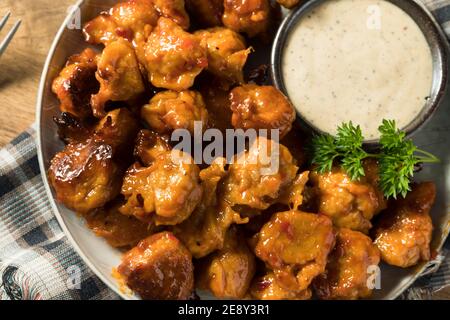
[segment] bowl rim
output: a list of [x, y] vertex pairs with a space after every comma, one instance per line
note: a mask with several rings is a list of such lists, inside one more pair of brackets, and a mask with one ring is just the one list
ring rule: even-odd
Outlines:
[[42, 120], [42, 106], [45, 87], [48, 74], [51, 62], [61, 38], [67, 26], [70, 22], [76, 10], [79, 10], [85, 0], [79, 0], [72, 5], [70, 10], [61, 25], [56, 34], [48, 53], [40, 79], [36, 103], [36, 116], [37, 128], [36, 143], [39, 166], [45, 190], [53, 211], [61, 228], [68, 239], [71, 245], [89, 269], [110, 289], [122, 298], [128, 300], [133, 298], [121, 291], [118, 285], [113, 283], [105, 277], [90, 259], [85, 255], [65, 223], [57, 206], [47, 178], [42, 145], [42, 135], [43, 131], [41, 126]]
[[[87, 0], [78, 0], [72, 6], [57, 32], [47, 55], [40, 79], [37, 93], [36, 106], [36, 144], [39, 166], [45, 191], [54, 214], [62, 230], [68, 239], [74, 251], [78, 254], [89, 269], [110, 289], [123, 299], [128, 300], [140, 299], [134, 295], [130, 295], [120, 290], [119, 284], [106, 278], [95, 265], [84, 253], [68, 228], [57, 205], [50, 186], [46, 172], [42, 143], [42, 136], [43, 132], [42, 121], [43, 99], [46, 82], [50, 67], [50, 64], [54, 56], [56, 49], [67, 26], [73, 17], [73, 13], [81, 7]], [[426, 268], [426, 263], [418, 266], [416, 273], [398, 289], [390, 293], [384, 300], [391, 300], [396, 298], [414, 282], [423, 272]], [[448, 229], [445, 235], [441, 238], [436, 250], [440, 250], [445, 242], [449, 229]], [[278, 32], [280, 32], [282, 26], [281, 24]], [[311, 3], [317, 0], [310, 0]]]
[[[403, 129], [406, 133], [406, 137], [411, 137], [431, 119], [437, 109], [442, 103], [449, 87], [450, 45], [448, 40], [441, 26], [426, 6], [421, 2], [417, 0], [384, 0], [398, 7], [409, 15], [419, 27], [425, 37], [433, 56], [433, 49], [437, 53], [436, 57], [432, 56], [433, 62], [433, 80], [430, 94], [430, 98], [424, 105], [420, 113]], [[291, 28], [294, 27], [301, 18], [312, 9], [322, 3], [331, 0], [310, 0], [298, 6], [289, 13], [283, 20], [276, 34], [271, 51], [270, 64], [270, 71], [272, 80], [275, 86], [288, 97], [289, 96], [285, 86], [282, 71], [282, 58], [286, 43], [289, 37]], [[298, 109], [294, 104], [300, 126], [309, 131], [320, 134], [326, 133], [313, 125], [298, 111]], [[427, 20], [426, 22], [420, 21], [412, 14], [399, 5], [399, 3], [415, 6], [414, 10], [418, 10], [423, 18]], [[370, 148], [375, 148], [379, 146], [379, 139], [373, 139], [371, 140], [364, 140], [364, 144]], [[436, 46], [431, 46], [430, 41], [422, 28], [426, 28], [432, 32]], [[435, 82], [436, 74], [438, 80]]]

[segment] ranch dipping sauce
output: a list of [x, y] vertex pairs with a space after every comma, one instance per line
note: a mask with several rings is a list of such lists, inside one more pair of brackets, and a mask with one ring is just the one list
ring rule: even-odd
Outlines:
[[302, 117], [313, 126], [325, 132], [335, 134], [337, 126], [344, 122], [352, 121], [354, 125], [359, 124], [366, 140], [379, 138], [378, 127], [384, 118], [396, 120], [398, 128], [404, 128], [413, 121], [423, 108], [432, 86], [432, 61], [431, 50], [421, 30], [410, 16], [400, 8], [384, 0], [329, 0], [317, 6], [298, 21], [287, 40], [282, 59], [282, 75], [288, 95]]

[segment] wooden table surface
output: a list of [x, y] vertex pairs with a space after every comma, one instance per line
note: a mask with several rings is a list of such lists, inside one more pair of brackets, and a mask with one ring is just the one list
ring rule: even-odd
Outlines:
[[[39, 80], [45, 59], [53, 39], [66, 14], [69, 7], [76, 0], [0, 0], [0, 18], [10, 10], [12, 14], [6, 27], [0, 35], [0, 40], [17, 19], [23, 20], [21, 26], [7, 50], [0, 58], [0, 148], [33, 123], [35, 119], [35, 103]], [[450, 287], [434, 295], [436, 299], [450, 299]]]
[[3, 17], [6, 12], [11, 11], [11, 16], [6, 26], [0, 34], [0, 41], [17, 19], [22, 19], [22, 24], [6, 51], [0, 58], [0, 148], [33, 123], [35, 119], [35, 108], [36, 94], [43, 65], [52, 41], [60, 25], [67, 14], [68, 7], [76, 1], [74, 0], [0, 0], [0, 17]]

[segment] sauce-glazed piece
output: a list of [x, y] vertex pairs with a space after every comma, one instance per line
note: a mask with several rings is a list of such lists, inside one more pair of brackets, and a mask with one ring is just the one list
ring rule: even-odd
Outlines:
[[200, 172], [200, 177], [203, 190], [202, 198], [196, 209], [189, 218], [181, 224], [174, 227], [174, 233], [186, 246], [195, 258], [202, 258], [216, 250], [222, 248], [224, 244], [226, 233], [232, 224], [238, 224], [247, 223], [249, 219], [244, 219], [227, 204], [221, 198], [219, 190], [224, 178], [227, 174], [225, 167], [226, 162], [224, 158], [218, 158], [208, 167]]
[[120, 39], [107, 45], [98, 61], [98, 69], [96, 75], [97, 80], [100, 82], [100, 91], [92, 97], [91, 102], [94, 115], [99, 118], [105, 116], [105, 104], [109, 101], [126, 101], [135, 98], [145, 90], [136, 55], [132, 45], [124, 39]]
[[261, 277], [256, 278], [253, 282], [250, 291], [251, 297], [261, 300], [307, 300], [311, 298], [312, 293], [310, 289], [302, 290], [299, 291], [289, 290], [280, 285], [273, 272], [268, 272], [267, 274]]
[[163, 153], [157, 157], [149, 167], [144, 167], [140, 164], [136, 163], [126, 172], [122, 188], [122, 193], [128, 202], [120, 209], [122, 213], [128, 215], [132, 215], [143, 221], [149, 222], [153, 222], [157, 225], [175, 225], [180, 223], [187, 219], [191, 214], [200, 201], [202, 196], [202, 190], [199, 179], [199, 169], [190, 156], [180, 151], [179, 158], [169, 151]]
[[81, 119], [87, 118], [92, 115], [92, 111], [90, 103], [91, 95], [97, 92], [99, 85], [95, 78], [95, 73], [97, 69], [97, 65], [96, 61], [97, 55], [92, 49], [85, 49], [82, 53], [70, 57], [67, 62], [65, 67], [60, 73], [58, 77], [54, 79], [52, 86], [52, 90], [57, 96], [60, 101], [60, 110], [63, 112], [67, 112]]
[[316, 293], [320, 299], [343, 299], [347, 300], [351, 299], [366, 298], [371, 296], [373, 287], [375, 282], [371, 283], [369, 277], [373, 275], [377, 276], [376, 269], [380, 260], [380, 252], [369, 237], [359, 232], [343, 228], [338, 231], [336, 237], [336, 244], [329, 256], [326, 271], [314, 280], [314, 288]]
[[223, 248], [213, 254], [199, 263], [198, 272], [196, 272], [198, 285], [199, 288], [209, 290], [218, 298], [240, 299], [245, 296], [255, 272], [255, 258], [253, 254], [245, 244], [245, 239], [233, 228], [227, 232]]
[[206, 41], [208, 53], [208, 65], [207, 70], [218, 77], [232, 83], [244, 83], [243, 68], [251, 51], [250, 47], [247, 50], [244, 38], [239, 34], [229, 29], [220, 27], [210, 29], [197, 31], [195, 34]]
[[145, 60], [150, 82], [156, 87], [180, 91], [188, 89], [193, 85], [195, 77], [208, 65], [206, 45], [202, 44], [199, 38], [185, 31], [179, 26], [171, 20], [166, 18], [159, 18], [157, 26], [151, 34], [145, 46]]
[[90, 139], [85, 142], [77, 143], [68, 145], [52, 159], [48, 173], [50, 181], [56, 193], [57, 200], [76, 212], [83, 213], [102, 206], [117, 196], [120, 192], [123, 170], [113, 159], [113, 151], [110, 145], [94, 139]]
[[127, 157], [125, 155], [131, 152], [134, 139], [139, 128], [138, 122], [127, 109], [122, 108], [110, 112], [98, 125], [91, 136], [86, 141], [75, 141], [67, 146], [52, 159], [48, 173], [50, 182], [55, 190], [58, 201], [77, 212], [84, 213], [104, 205], [119, 194], [125, 169]]
[[171, 19], [186, 30], [189, 26], [189, 18], [184, 9], [184, 0], [130, 0], [118, 3], [107, 12], [102, 13], [84, 26], [83, 31], [86, 41], [93, 44], [102, 43], [106, 45], [111, 42], [123, 38], [136, 44], [146, 40], [157, 23], [158, 18], [162, 16]]
[[224, 182], [224, 198], [231, 206], [243, 206], [259, 210], [267, 209], [270, 205], [276, 202], [278, 198], [289, 186], [295, 178], [298, 169], [292, 156], [287, 148], [270, 139], [259, 137], [254, 141], [249, 150], [241, 153], [233, 163], [229, 166], [229, 174]]
[[435, 184], [431, 182], [426, 182], [413, 185], [411, 192], [407, 194], [406, 198], [394, 201], [382, 215], [373, 230], [374, 241], [381, 253], [382, 260], [392, 265], [405, 268], [416, 265], [419, 261], [428, 261], [430, 258], [430, 245], [433, 227], [431, 218], [429, 213], [435, 201], [436, 189]]
[[125, 254], [120, 265], [117, 270], [119, 274], [123, 277], [127, 286], [141, 296], [141, 298], [151, 300], [185, 300], [189, 299], [194, 289], [194, 279], [192, 258], [189, 252], [177, 238], [171, 232], [163, 232], [153, 235], [143, 240], [135, 247]]
[[300, 291], [307, 290], [314, 278], [325, 271], [327, 260], [327, 256], [333, 247], [335, 238], [331, 220], [327, 217], [323, 215], [301, 212], [302, 211], [291, 210], [291, 211], [276, 213], [269, 222], [264, 225], [256, 238], [255, 254], [268, 265], [267, 266], [274, 271], [275, 276], [281, 286], [287, 290], [296, 291]]
[[253, 37], [259, 34], [266, 32], [270, 25], [271, 13], [271, 6], [269, 0], [224, 0], [224, 13], [222, 19], [223, 24], [228, 28], [237, 32], [241, 32], [246, 33], [249, 37]]
[[112, 247], [121, 248], [130, 248], [138, 244], [139, 241], [149, 236], [152, 232], [152, 226], [137, 219], [131, 216], [125, 216], [119, 212], [119, 208], [122, 204], [122, 201], [116, 200], [102, 208], [94, 210], [82, 216], [87, 220], [87, 226], [98, 236], [104, 238]]
[[322, 174], [311, 172], [310, 178], [314, 187], [315, 198], [318, 212], [322, 213], [330, 217], [337, 227], [346, 228], [362, 232], [367, 234], [372, 225], [370, 221], [374, 216], [386, 207], [386, 201], [378, 189], [377, 182], [378, 171], [376, 162], [371, 160], [364, 163], [367, 172], [367, 176], [362, 178], [358, 181], [352, 181], [344, 171], [340, 168], [335, 167], [332, 171]]
[[134, 155], [144, 166], [149, 167], [158, 157], [172, 149], [168, 141], [169, 137], [160, 135], [156, 133], [149, 130], [144, 129], [139, 132], [136, 140], [136, 144], [134, 150]]
[[230, 94], [231, 108], [233, 113], [232, 118], [232, 123], [235, 128], [250, 129], [278, 129], [280, 138], [283, 138], [291, 129], [296, 116], [295, 110], [289, 101], [279, 90], [272, 86], [259, 86], [251, 84], [247, 84], [233, 89]]
[[169, 133], [177, 129], [187, 129], [192, 135], [194, 132], [194, 122], [200, 122], [202, 128], [206, 129], [208, 125], [208, 113], [201, 94], [195, 91], [188, 90], [179, 92], [169, 90], [158, 93], [151, 99], [149, 104], [145, 105], [141, 110], [141, 116], [151, 128], [153, 130], [160, 134]]

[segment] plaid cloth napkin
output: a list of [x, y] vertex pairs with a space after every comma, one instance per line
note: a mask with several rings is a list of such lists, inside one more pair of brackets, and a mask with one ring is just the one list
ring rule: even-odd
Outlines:
[[[81, 259], [73, 250], [53, 214], [49, 201], [45, 192], [37, 159], [34, 128], [30, 128], [15, 139], [0, 151], [0, 300], [7, 299], [15, 300], [28, 299], [119, 299], [117, 295], [103, 284], [85, 265]], [[450, 284], [450, 241], [447, 242], [441, 253], [429, 263], [425, 273], [417, 282], [402, 295], [399, 299], [427, 299], [432, 298], [433, 293]], [[442, 25], [447, 34], [450, 34], [450, 0], [422, 0], [433, 12]], [[74, 281], [74, 276], [79, 276], [79, 281]]]

